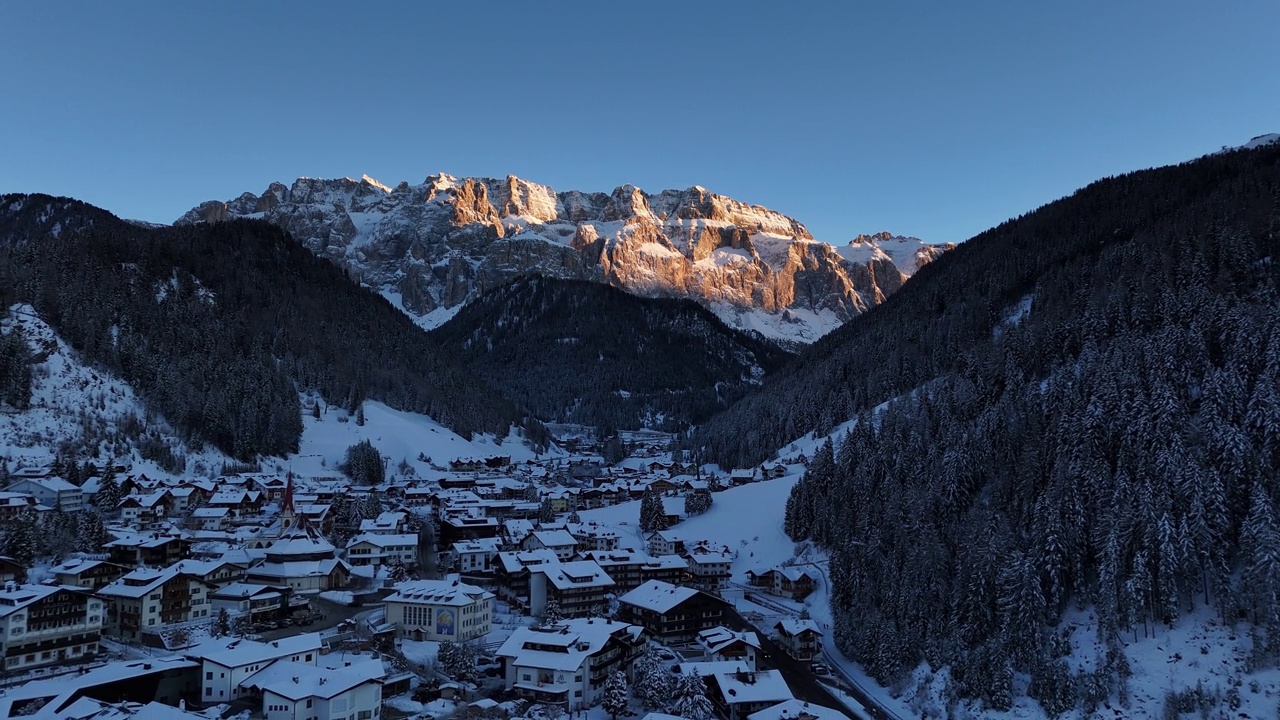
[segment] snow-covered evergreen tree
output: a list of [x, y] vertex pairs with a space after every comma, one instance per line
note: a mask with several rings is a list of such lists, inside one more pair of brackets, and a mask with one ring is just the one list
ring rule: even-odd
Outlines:
[[700, 675], [695, 671], [689, 674], [681, 676], [677, 683], [675, 691], [675, 698], [672, 708], [673, 712], [686, 720], [710, 720], [713, 714], [713, 706], [707, 695], [705, 684]]
[[616, 720], [618, 715], [626, 711], [630, 696], [630, 690], [625, 673], [616, 670], [607, 681], [603, 689], [602, 709], [609, 714], [612, 720]]

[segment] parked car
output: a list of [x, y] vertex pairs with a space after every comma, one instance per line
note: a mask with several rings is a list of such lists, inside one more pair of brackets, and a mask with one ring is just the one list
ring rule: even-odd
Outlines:
[[813, 673], [819, 676], [827, 676], [831, 675], [830, 669], [825, 664], [818, 662], [811, 663], [811, 669]]

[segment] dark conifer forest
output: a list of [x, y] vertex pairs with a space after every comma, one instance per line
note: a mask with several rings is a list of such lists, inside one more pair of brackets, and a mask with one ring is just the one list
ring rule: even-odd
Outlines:
[[546, 421], [572, 422], [610, 429], [633, 429], [647, 426], [676, 431], [721, 411], [785, 363], [789, 355], [766, 340], [730, 328], [693, 300], [641, 298], [599, 283], [524, 276], [467, 304], [452, 320], [431, 333], [480, 378]]
[[[1120, 643], [1201, 608], [1253, 635], [1253, 666], [1275, 665], [1280, 656], [1280, 269], [1280, 148], [1213, 155], [1190, 163], [1108, 179], [970, 240], [925, 269], [888, 302], [817, 344], [760, 391], [716, 418], [693, 439], [723, 464], [750, 462], [806, 431], [828, 432], [840, 421], [859, 418], [852, 431], [819, 451], [788, 502], [784, 529], [796, 540], [810, 538], [831, 551], [832, 608], [838, 645], [883, 682], [892, 682], [925, 660], [935, 667], [951, 664], [955, 691], [1001, 709], [1011, 702], [1015, 672], [1030, 675], [1029, 693], [1052, 715], [1080, 705], [1089, 710], [1122, 685], [1127, 674]], [[1068, 646], [1054, 628], [1066, 608], [1092, 607], [1110, 649], [1090, 673], [1072, 673], [1061, 659]], [[869, 409], [895, 397], [881, 413]]]
[[[350, 281], [340, 269], [310, 252], [283, 231], [264, 222], [244, 221], [172, 227], [146, 227], [120, 220], [106, 212], [74, 200], [37, 195], [0, 196], [0, 281], [7, 301], [27, 302], [90, 362], [115, 371], [138, 391], [150, 410], [161, 414], [193, 443], [209, 443], [240, 459], [297, 451], [301, 428], [299, 390], [316, 390], [329, 402], [354, 409], [364, 399], [379, 400], [399, 409], [425, 413], [464, 436], [481, 431], [505, 436], [512, 424], [537, 425], [494, 391], [478, 382], [409, 319], [375, 293]], [[4, 369], [4, 393], [20, 397], [22, 374]], [[10, 359], [9, 343], [0, 340], [0, 354]]]

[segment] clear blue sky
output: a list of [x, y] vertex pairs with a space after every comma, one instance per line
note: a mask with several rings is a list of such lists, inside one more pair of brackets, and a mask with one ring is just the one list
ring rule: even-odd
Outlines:
[[1105, 175], [1179, 161], [1280, 129], [1280, 4], [1274, 0], [1073, 2], [879, 2], [806, 3], [466, 3], [8, 3], [0, 29], [0, 190], [73, 195], [128, 217], [167, 222], [202, 200], [228, 198], [300, 176], [373, 176], [389, 184], [443, 171], [458, 175], [518, 175], [559, 189], [608, 190], [627, 181], [650, 190], [697, 185], [794, 215], [823, 240], [839, 243], [858, 233], [888, 230], [936, 241], [961, 240]]

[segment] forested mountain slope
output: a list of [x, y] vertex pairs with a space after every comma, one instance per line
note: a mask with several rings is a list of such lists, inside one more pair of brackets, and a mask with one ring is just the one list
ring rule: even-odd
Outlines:
[[[1026, 690], [1050, 715], [1126, 697], [1123, 640], [1210, 613], [1247, 635], [1243, 672], [1274, 666], [1280, 657], [1280, 272], [1280, 148], [1266, 148], [1207, 157], [1181, 165], [1108, 179], [975, 238], [927, 268], [897, 296], [820, 344], [767, 387], [714, 421], [700, 438], [725, 462], [758, 457], [733, 428], [761, 447], [844, 418], [891, 395], [902, 396], [874, 419], [864, 412], [849, 437], [819, 452], [788, 503], [785, 526], [792, 538], [812, 538], [829, 551], [835, 633], [840, 647], [884, 683], [899, 678], [922, 662], [951, 668], [951, 692], [1002, 709], [1011, 705], [1017, 674], [1030, 676]], [[1107, 651], [1083, 664], [1067, 660], [1072, 647], [1054, 628], [1069, 607], [1090, 607]], [[1240, 677], [1225, 667], [1227, 687]]]
[[[1126, 293], [1163, 292], [1155, 272], [1173, 259], [1170, 232], [1184, 233], [1187, 222], [1205, 223], [1204, 214], [1216, 215], [1219, 223], [1258, 231], [1270, 221], [1273, 206], [1271, 176], [1280, 148], [1273, 146], [1210, 156], [1195, 161], [1098, 181], [1071, 195], [976, 236], [926, 266], [885, 302], [816, 342], [751, 395], [703, 426], [694, 441], [708, 460], [729, 467], [749, 467], [767, 459], [772, 452], [810, 431], [822, 436], [860, 411], [898, 396], [944, 374], [989, 358], [991, 336], [1033, 291], [1038, 327], [1083, 315], [1090, 304], [1072, 292], [1095, 274], [1132, 285]], [[1145, 254], [1134, 268], [1112, 268], [1101, 265], [1100, 254], [1116, 245], [1140, 247]], [[1079, 344], [1059, 346], [1051, 352], [1071, 354]], [[1070, 285], [1048, 285], [1049, 272]], [[1215, 267], [1198, 271], [1216, 277]], [[1071, 274], [1088, 269], [1088, 277]]]
[[631, 429], [647, 426], [679, 430], [724, 408], [783, 364], [789, 355], [764, 339], [729, 328], [709, 311], [691, 300], [642, 298], [600, 283], [523, 276], [466, 304], [454, 318], [432, 333], [450, 352], [463, 359], [476, 375], [546, 421], [573, 422], [611, 429]]
[[0, 195], [0, 302], [28, 301], [88, 361], [110, 369], [133, 386], [147, 405], [195, 443], [208, 442], [238, 458], [296, 452], [301, 428], [298, 390], [318, 390], [328, 402], [352, 407], [367, 398], [428, 415], [461, 434], [486, 431], [503, 437], [523, 417], [516, 407], [476, 381], [407, 318], [378, 295], [351, 282], [340, 269], [314, 255], [279, 228], [263, 222], [245, 221], [168, 228], [140, 227], [79, 201], [38, 195]]

